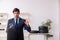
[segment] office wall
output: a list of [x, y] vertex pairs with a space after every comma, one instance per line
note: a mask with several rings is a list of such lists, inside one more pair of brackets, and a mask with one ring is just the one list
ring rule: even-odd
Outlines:
[[[59, 0], [59, 24], [60, 24], [60, 0]], [[60, 29], [59, 29], [59, 37], [60, 37]], [[60, 26], [60, 25], [59, 25]], [[59, 27], [60, 28], [60, 27]], [[60, 38], [59, 38], [60, 39]]]
[[31, 24], [30, 22], [32, 30], [38, 30], [38, 26], [40, 26], [42, 21], [46, 20], [47, 19], [51, 19], [53, 21], [51, 31], [50, 29], [50, 33], [54, 35], [55, 36], [51, 39], [54, 40], [59, 40], [59, 2], [58, 1], [60, 0], [0, 0], [0, 12], [7, 13], [8, 13], [9, 17], [9, 18], [13, 17], [12, 12], [13, 8], [17, 7], [18, 8], [21, 10], [21, 14], [22, 12], [26, 12], [30, 14], [31, 14], [30, 20], [31, 18]]

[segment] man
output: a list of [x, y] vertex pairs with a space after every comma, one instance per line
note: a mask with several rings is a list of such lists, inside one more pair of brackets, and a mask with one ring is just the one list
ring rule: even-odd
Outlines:
[[31, 29], [29, 25], [29, 22], [28, 21], [23, 19], [19, 17], [20, 11], [18, 8], [14, 8], [13, 12], [14, 18], [8, 20], [7, 29], [7, 40], [24, 40], [23, 30], [23, 26], [29, 33], [31, 30]]

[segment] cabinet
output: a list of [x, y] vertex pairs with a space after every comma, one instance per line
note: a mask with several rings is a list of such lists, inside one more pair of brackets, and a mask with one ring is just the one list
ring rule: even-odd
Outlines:
[[7, 24], [8, 16], [8, 14], [6, 13], [0, 13], [0, 29], [5, 29]]

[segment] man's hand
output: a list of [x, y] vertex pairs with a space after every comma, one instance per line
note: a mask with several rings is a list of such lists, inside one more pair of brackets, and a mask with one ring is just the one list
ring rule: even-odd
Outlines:
[[29, 26], [29, 22], [26, 18], [25, 24], [28, 26]]

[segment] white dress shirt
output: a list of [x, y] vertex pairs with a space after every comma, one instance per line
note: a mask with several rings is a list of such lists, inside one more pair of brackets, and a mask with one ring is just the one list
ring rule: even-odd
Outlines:
[[[17, 23], [19, 24], [19, 16], [17, 19], [18, 19]], [[14, 18], [15, 23], [16, 23], [16, 18]]]

